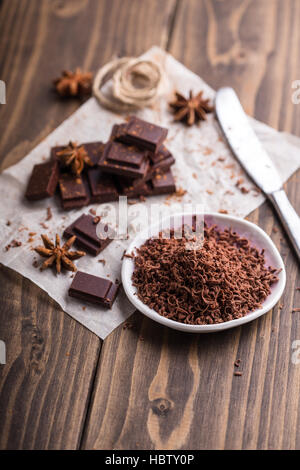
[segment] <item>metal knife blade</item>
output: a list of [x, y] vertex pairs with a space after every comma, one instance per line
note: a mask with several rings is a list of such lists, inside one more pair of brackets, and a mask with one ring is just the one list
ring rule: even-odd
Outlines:
[[280, 189], [282, 185], [279, 175], [273, 163], [254, 132], [235, 92], [232, 88], [225, 87], [218, 90], [215, 103], [216, 113], [220, 124], [223, 131], [234, 154], [248, 174], [256, 184], [264, 193], [269, 194]]
[[282, 188], [282, 184], [278, 173], [267, 153], [263, 148], [256, 135], [250, 125], [249, 120], [244, 111], [234, 90], [226, 87], [221, 89], [217, 92], [215, 106], [218, 119], [222, 129], [234, 154], [245, 170], [257, 185], [267, 196], [276, 211], [300, 261], [300, 219], [297, 213], [289, 201], [285, 192]]

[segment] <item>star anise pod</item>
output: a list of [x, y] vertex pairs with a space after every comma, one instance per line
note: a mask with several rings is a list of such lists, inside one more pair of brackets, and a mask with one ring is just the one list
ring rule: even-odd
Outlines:
[[202, 120], [206, 120], [206, 114], [212, 112], [215, 108], [209, 104], [209, 99], [203, 99], [203, 91], [201, 91], [195, 96], [193, 96], [193, 92], [190, 90], [189, 98], [185, 98], [184, 96], [177, 92], [175, 94], [176, 98], [174, 102], [169, 103], [173, 109], [175, 114], [174, 119], [176, 121], [183, 121], [189, 126], [193, 125], [196, 122]]
[[81, 96], [85, 94], [90, 94], [92, 87], [92, 73], [86, 72], [82, 72], [80, 68], [76, 68], [75, 72], [69, 71], [63, 71], [62, 76], [58, 78], [53, 81], [57, 92], [61, 97], [73, 96]]
[[85, 165], [92, 166], [94, 165], [84, 147], [85, 146], [78, 146], [77, 143], [70, 141], [68, 145], [61, 151], [57, 152], [57, 156], [60, 162], [66, 167], [70, 167], [71, 171], [74, 175], [80, 175]]
[[60, 274], [62, 265], [66, 269], [73, 272], [77, 270], [76, 265], [71, 261], [78, 259], [87, 254], [82, 251], [69, 251], [74, 242], [77, 236], [70, 237], [67, 242], [61, 247], [60, 244], [60, 238], [58, 234], [56, 234], [56, 240], [55, 244], [45, 235], [42, 234], [41, 236], [44, 246], [39, 246], [33, 249], [41, 256], [47, 258], [45, 262], [42, 265], [41, 269], [43, 270], [51, 266], [55, 263], [56, 271]]

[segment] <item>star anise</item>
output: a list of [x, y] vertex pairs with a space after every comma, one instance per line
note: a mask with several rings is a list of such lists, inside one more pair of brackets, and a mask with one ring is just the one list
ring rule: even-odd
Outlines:
[[55, 244], [45, 235], [41, 235], [44, 246], [39, 246], [33, 249], [41, 256], [47, 258], [45, 262], [42, 265], [41, 269], [43, 270], [51, 266], [55, 263], [56, 271], [60, 274], [62, 265], [66, 269], [73, 272], [77, 270], [76, 265], [71, 261], [78, 259], [87, 254], [82, 251], [69, 251], [74, 242], [77, 236], [70, 237], [67, 242], [61, 247], [60, 244], [60, 238], [58, 234], [56, 234], [56, 240]]
[[177, 92], [175, 94], [176, 98], [174, 102], [169, 103], [173, 109], [175, 114], [174, 119], [176, 121], [183, 121], [189, 126], [193, 125], [196, 122], [202, 120], [206, 120], [206, 114], [212, 112], [215, 108], [209, 104], [209, 99], [203, 99], [203, 91], [201, 91], [195, 96], [193, 96], [193, 92], [190, 90], [189, 98], [185, 98], [184, 96]]
[[58, 78], [53, 81], [55, 87], [58, 94], [63, 97], [72, 96], [81, 96], [85, 94], [90, 94], [92, 87], [92, 73], [86, 72], [82, 72], [80, 68], [76, 68], [75, 72], [69, 71], [63, 71], [62, 76]]
[[94, 165], [84, 147], [85, 146], [78, 146], [77, 143], [70, 141], [68, 145], [61, 151], [57, 152], [57, 156], [60, 162], [66, 167], [70, 166], [71, 172], [75, 175], [80, 175], [85, 165], [92, 166]]

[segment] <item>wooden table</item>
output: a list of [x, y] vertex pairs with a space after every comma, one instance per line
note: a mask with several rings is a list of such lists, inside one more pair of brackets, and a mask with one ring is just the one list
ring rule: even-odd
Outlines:
[[[0, 447], [8, 449], [300, 449], [300, 413], [299, 404], [300, 366], [292, 363], [292, 342], [300, 337], [300, 314], [291, 312], [292, 307], [300, 307], [300, 293], [294, 289], [300, 285], [299, 270], [293, 253], [269, 205], [265, 204], [248, 217], [269, 233], [282, 254], [287, 268], [288, 281], [280, 310], [278, 305], [268, 314], [246, 326], [219, 334], [202, 336], [186, 335], [163, 328], [136, 312], [131, 319], [134, 329], [117, 328], [104, 342], [67, 315], [40, 288], [8, 269], [1, 267], [0, 338], [7, 343], [7, 364], [0, 367]], [[0, 78], [7, 83], [7, 104], [0, 106], [0, 152], [3, 169], [19, 160], [80, 105], [77, 100], [61, 102], [50, 92], [50, 81], [63, 69], [73, 69], [78, 65], [94, 71], [114, 55], [138, 55], [155, 43], [166, 49], [215, 88], [229, 84], [236, 89], [247, 112], [277, 129], [300, 135], [300, 108], [291, 103], [292, 81], [300, 78], [300, 0], [232, 0], [224, 2], [211, 0], [3, 0], [0, 4]], [[300, 195], [297, 191], [299, 172], [285, 186], [292, 203], [299, 206]], [[234, 376], [234, 360], [241, 358], [242, 377]]]

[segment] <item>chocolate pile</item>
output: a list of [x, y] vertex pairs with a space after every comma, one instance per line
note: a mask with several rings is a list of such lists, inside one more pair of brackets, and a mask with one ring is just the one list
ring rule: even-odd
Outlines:
[[144, 121], [132, 115], [127, 123], [113, 126], [112, 132], [109, 140], [105, 145], [101, 142], [94, 142], [78, 145], [71, 141], [68, 146], [61, 146], [52, 148], [49, 162], [35, 165], [29, 181], [25, 195], [28, 200], [33, 201], [53, 196], [58, 186], [62, 206], [65, 210], [83, 207], [91, 203], [102, 203], [118, 200], [120, 194], [132, 198], [170, 193], [176, 192], [174, 179], [170, 168], [175, 162], [174, 158], [163, 144], [168, 132], [165, 128]]
[[241, 237], [230, 229], [220, 230], [215, 226], [208, 227], [204, 226], [204, 240], [202, 248], [197, 250], [186, 250], [187, 238], [175, 239], [171, 230], [171, 239], [164, 239], [161, 234], [159, 239], [150, 239], [138, 249], [134, 258], [135, 266], [132, 279], [140, 300], [161, 315], [179, 322], [198, 325], [220, 323], [239, 318], [260, 307], [271, 291], [270, 286], [278, 281], [278, 270], [265, 266], [264, 249], [260, 252], [254, 247], [250, 245], [249, 240]]

